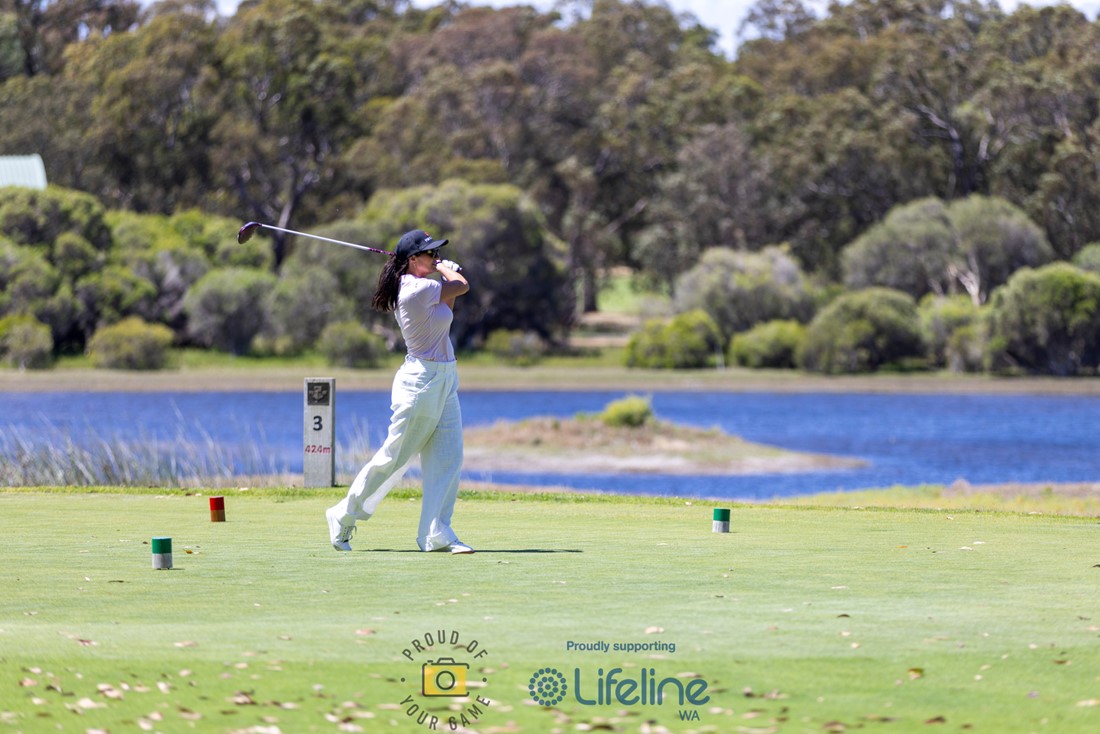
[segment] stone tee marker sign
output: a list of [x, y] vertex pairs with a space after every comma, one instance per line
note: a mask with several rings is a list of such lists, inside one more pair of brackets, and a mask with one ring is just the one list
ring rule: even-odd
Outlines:
[[335, 446], [334, 442], [335, 386], [335, 378], [306, 378], [304, 386], [304, 459], [303, 463], [304, 487], [332, 487], [335, 483]]

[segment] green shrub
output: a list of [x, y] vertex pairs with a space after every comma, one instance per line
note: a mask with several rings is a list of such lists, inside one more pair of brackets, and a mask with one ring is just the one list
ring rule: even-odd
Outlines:
[[998, 372], [1021, 372], [1066, 376], [1095, 372], [1100, 362], [1100, 276], [1063, 262], [1036, 269], [1025, 268], [1015, 273], [1006, 285], [994, 292], [989, 319], [990, 341], [988, 367]]
[[626, 427], [635, 428], [643, 426], [651, 420], [654, 416], [650, 399], [639, 396], [629, 396], [609, 403], [598, 417], [606, 425], [612, 427]]
[[721, 354], [722, 346], [721, 334], [713, 319], [700, 309], [677, 315], [668, 321], [650, 320], [628, 342], [624, 357], [626, 366], [659, 369], [691, 369], [712, 366], [717, 355]]
[[1054, 259], [1054, 252], [1044, 233], [1021, 209], [1000, 198], [975, 195], [948, 203], [933, 197], [908, 202], [892, 208], [883, 221], [873, 226], [845, 248], [841, 255], [845, 285], [854, 290], [874, 286], [891, 288], [905, 292], [918, 299], [929, 293], [955, 293], [960, 287], [979, 302], [984, 302], [991, 291], [1002, 284], [1020, 267], [1042, 265]]
[[1085, 245], [1073, 258], [1073, 264], [1082, 269], [1100, 275], [1100, 242], [1096, 242]]
[[109, 265], [100, 270], [92, 272], [75, 283], [75, 295], [92, 309], [96, 324], [110, 324], [129, 316], [151, 316], [157, 296], [157, 288], [153, 283], [138, 275], [128, 267], [120, 265]]
[[54, 342], [50, 328], [30, 315], [13, 315], [0, 319], [0, 358], [6, 364], [21, 369], [36, 369], [49, 367], [52, 363], [52, 353]]
[[173, 339], [173, 332], [164, 325], [147, 323], [138, 317], [129, 317], [117, 323], [100, 329], [89, 340], [88, 351], [94, 366], [101, 368], [139, 370], [154, 370], [163, 368], [167, 364], [168, 351]]
[[277, 280], [274, 275], [260, 270], [245, 268], [226, 268], [209, 271], [188, 290], [182, 305], [188, 317], [188, 333], [197, 343], [239, 355], [247, 353], [254, 338], [259, 334], [266, 324], [265, 310], [262, 305], [267, 294], [274, 290]]
[[339, 293], [339, 284], [335, 276], [323, 268], [311, 266], [284, 274], [263, 301], [266, 319], [263, 335], [270, 347], [271, 352], [279, 355], [298, 354], [314, 345], [327, 324], [331, 322], [350, 320], [353, 314], [353, 309], [348, 299]]
[[106, 221], [104, 208], [93, 195], [52, 185], [43, 190], [20, 187], [4, 187], [0, 192], [0, 232], [19, 244], [52, 247], [62, 232], [74, 232], [87, 241], [97, 250], [106, 251], [112, 242], [110, 229]]
[[794, 320], [776, 320], [760, 324], [747, 331], [734, 336], [729, 349], [729, 363], [736, 365], [755, 369], [770, 368], [787, 369], [797, 367], [797, 356], [805, 337], [805, 326]]
[[318, 340], [317, 347], [331, 365], [358, 368], [374, 368], [379, 366], [382, 357], [387, 350], [382, 338], [372, 333], [359, 322], [347, 320], [330, 323], [323, 330]]
[[945, 348], [945, 366], [950, 370], [956, 372], [979, 372], [983, 370], [986, 362], [986, 354], [988, 342], [987, 333], [983, 319], [977, 322], [957, 327], [950, 335]]
[[529, 366], [539, 363], [547, 350], [541, 339], [535, 333], [508, 329], [498, 329], [490, 334], [485, 343], [485, 349], [497, 359], [510, 364], [520, 366]]
[[783, 246], [769, 246], [758, 252], [742, 252], [720, 247], [706, 250], [696, 265], [677, 278], [675, 286], [675, 310], [680, 313], [698, 309], [708, 313], [723, 335], [723, 344], [735, 334], [767, 321], [785, 319], [808, 320], [813, 314], [813, 300], [808, 283], [797, 262]]
[[921, 299], [918, 310], [922, 336], [925, 342], [930, 366], [945, 367], [956, 372], [980, 371], [982, 367], [985, 342], [981, 308], [973, 303], [970, 297], [963, 295], [948, 297], [928, 295]]
[[799, 359], [801, 366], [809, 370], [832, 374], [868, 372], [886, 368], [912, 368], [919, 365], [924, 357], [925, 345], [920, 333], [916, 304], [910, 296], [900, 291], [883, 288], [870, 288], [841, 296], [824, 308], [807, 327], [806, 339]]

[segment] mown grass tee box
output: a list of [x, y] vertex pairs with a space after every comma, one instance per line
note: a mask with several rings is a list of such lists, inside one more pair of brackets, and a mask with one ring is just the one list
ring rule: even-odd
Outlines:
[[[349, 554], [330, 548], [322, 513], [336, 492], [225, 492], [226, 522], [211, 523], [207, 496], [133, 491], [111, 494], [11, 491], [0, 494], [0, 573], [6, 581], [0, 612], [0, 731], [432, 731], [521, 732], [596, 730], [632, 732], [837, 731], [882, 726], [884, 731], [964, 730], [1090, 732], [1100, 727], [1100, 619], [1096, 619], [1096, 520], [1006, 513], [834, 509], [733, 505], [729, 533], [712, 533], [713, 506], [699, 502], [584, 496], [509, 495], [460, 499], [455, 525], [479, 552], [465, 557], [420, 553], [413, 542], [420, 502], [414, 492], [394, 495], [360, 531]], [[173, 569], [150, 569], [150, 540], [173, 538]]]

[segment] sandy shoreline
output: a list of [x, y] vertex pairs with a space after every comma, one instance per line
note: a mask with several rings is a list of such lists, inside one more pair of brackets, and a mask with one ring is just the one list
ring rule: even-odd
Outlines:
[[[742, 392], [823, 393], [1040, 394], [1100, 395], [1100, 378], [1000, 378], [986, 376], [935, 374], [829, 376], [802, 373], [735, 369], [686, 371], [637, 370], [615, 367], [524, 368], [460, 364], [459, 371], [462, 391], [503, 390], [578, 390]], [[228, 391], [301, 392], [305, 378], [330, 377], [337, 380], [337, 389], [359, 391], [389, 390], [393, 377], [394, 369], [355, 370], [342, 368], [264, 367], [246, 366], [171, 370], [152, 372], [85, 369], [57, 369], [20, 372], [12, 369], [0, 369], [0, 392], [205, 392]]]

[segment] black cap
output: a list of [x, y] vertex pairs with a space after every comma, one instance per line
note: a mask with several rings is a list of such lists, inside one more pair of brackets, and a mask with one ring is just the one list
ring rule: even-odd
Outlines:
[[448, 244], [448, 240], [435, 240], [427, 232], [420, 230], [412, 230], [402, 236], [395, 250], [395, 255], [401, 258], [408, 258], [422, 252], [437, 249]]

